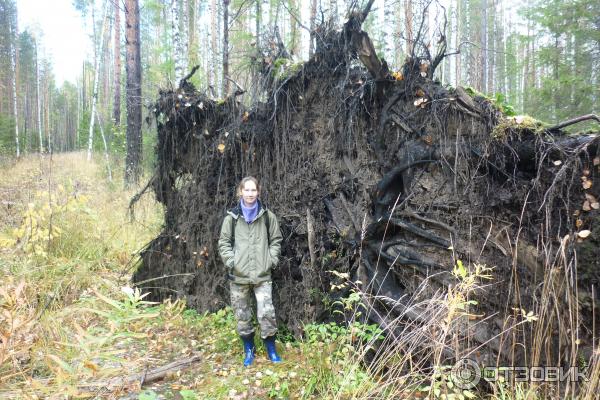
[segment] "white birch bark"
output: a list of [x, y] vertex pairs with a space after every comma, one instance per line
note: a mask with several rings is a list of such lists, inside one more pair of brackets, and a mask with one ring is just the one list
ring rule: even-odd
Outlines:
[[40, 71], [39, 67], [38, 46], [36, 40], [35, 46], [36, 68], [36, 87], [37, 109], [37, 120], [39, 139], [39, 151], [41, 155], [43, 152], [43, 136], [41, 122], [41, 114], [40, 93], [39, 89], [40, 81]]
[[383, 13], [384, 13], [382, 34], [383, 44], [383, 49], [384, 57], [388, 64], [392, 64], [393, 62], [392, 44], [395, 39], [393, 35], [394, 31], [394, 5], [392, 1], [388, 0], [384, 0], [383, 7]]
[[171, 25], [173, 59], [175, 67], [175, 82], [178, 83], [184, 77], [184, 58], [187, 53], [184, 49], [182, 33], [183, 33], [182, 25], [180, 19], [180, 11], [182, 3], [182, 0], [172, 0], [170, 9]]
[[99, 114], [97, 114], [98, 121], [98, 125], [100, 128], [101, 136], [103, 141], [104, 149], [104, 154], [107, 170], [108, 178], [112, 183], [112, 173], [111, 169], [109, 156], [108, 151], [108, 147], [105, 134], [104, 133], [103, 124]]
[[[103, 42], [104, 32], [106, 28], [107, 14], [106, 10], [107, 4], [106, 0], [103, 3], [103, 17], [101, 31], [99, 38], [97, 38], [97, 46], [94, 46], [94, 66], [95, 70], [94, 75], [94, 81], [91, 113], [89, 130], [88, 145], [87, 160], [90, 161], [92, 156], [94, 125], [95, 120], [96, 106], [98, 95], [99, 73], [99, 60], [102, 49], [101, 49]], [[94, 25], [94, 14], [92, 11], [92, 15], [93, 27]]]
[[218, 13], [216, 0], [211, 0], [210, 5], [210, 21], [211, 29], [210, 27], [211, 45], [211, 55], [209, 63], [209, 85], [212, 85], [214, 89], [218, 87], [217, 69], [216, 67], [218, 51], [217, 46], [217, 15]]

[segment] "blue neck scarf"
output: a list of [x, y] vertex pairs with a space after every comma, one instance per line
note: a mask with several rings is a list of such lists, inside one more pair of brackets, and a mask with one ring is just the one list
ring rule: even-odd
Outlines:
[[243, 200], [244, 199], [240, 199], [240, 205], [244, 219], [249, 224], [253, 222], [256, 218], [258, 214], [260, 208], [258, 198], [254, 205], [250, 207], [246, 206]]

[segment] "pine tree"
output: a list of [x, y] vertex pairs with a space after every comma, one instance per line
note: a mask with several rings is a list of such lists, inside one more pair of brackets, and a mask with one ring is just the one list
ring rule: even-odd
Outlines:
[[125, 4], [126, 26], [126, 70], [127, 80], [126, 89], [127, 111], [127, 130], [126, 134], [127, 148], [127, 152], [125, 162], [125, 186], [138, 183], [141, 172], [142, 148], [142, 135], [141, 131], [142, 117], [142, 110], [141, 106], [142, 92], [141, 88], [142, 82], [140, 50], [140, 18], [139, 5], [137, 0], [126, 0]]

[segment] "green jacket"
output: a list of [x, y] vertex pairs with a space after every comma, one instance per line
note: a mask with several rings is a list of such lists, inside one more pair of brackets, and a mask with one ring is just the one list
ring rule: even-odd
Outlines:
[[[282, 237], [276, 215], [261, 206], [257, 217], [252, 223], [248, 224], [243, 217], [240, 208], [237, 207], [227, 212], [222, 224], [218, 245], [220, 255], [228, 271], [230, 279], [239, 284], [254, 284], [271, 280], [271, 270], [278, 264], [281, 246]], [[265, 221], [267, 212], [269, 216], [270, 244]], [[232, 228], [235, 223], [235, 241], [232, 249]]]

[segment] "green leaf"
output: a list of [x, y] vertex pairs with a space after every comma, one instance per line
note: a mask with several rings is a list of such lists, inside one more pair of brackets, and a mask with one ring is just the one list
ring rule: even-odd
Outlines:
[[146, 390], [138, 394], [138, 400], [157, 400], [158, 398], [158, 394], [155, 392], [151, 390]]
[[186, 389], [187, 390], [183, 390], [179, 391], [179, 393], [183, 398], [185, 400], [194, 400], [198, 399], [198, 396], [196, 392], [192, 390]]
[[453, 271], [454, 275], [462, 279], [466, 278], [467, 274], [467, 271], [463, 264], [461, 260], [457, 260]]

